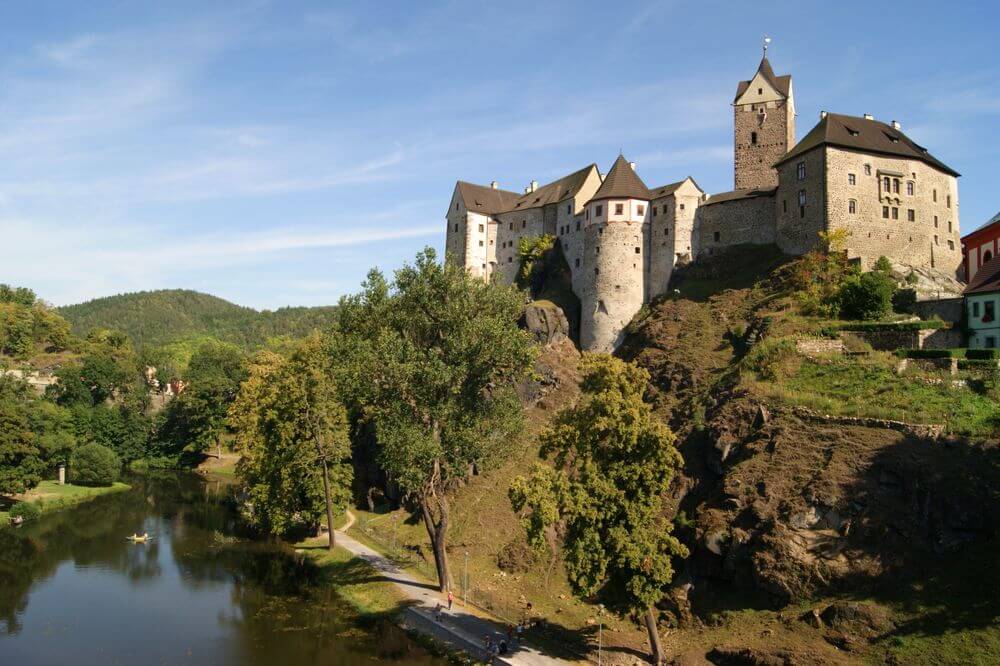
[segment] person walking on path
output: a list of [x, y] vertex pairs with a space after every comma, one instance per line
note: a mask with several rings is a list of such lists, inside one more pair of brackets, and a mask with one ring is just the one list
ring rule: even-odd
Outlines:
[[452, 590], [449, 588], [447, 596], [448, 608], [448, 612], [452, 611], [453, 602], [454, 600], [454, 596]]

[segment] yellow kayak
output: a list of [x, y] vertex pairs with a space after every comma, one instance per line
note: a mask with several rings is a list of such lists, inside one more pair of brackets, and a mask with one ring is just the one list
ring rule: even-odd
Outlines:
[[147, 532], [142, 535], [135, 534], [126, 538], [126, 539], [135, 543], [144, 543], [149, 540], [149, 536]]

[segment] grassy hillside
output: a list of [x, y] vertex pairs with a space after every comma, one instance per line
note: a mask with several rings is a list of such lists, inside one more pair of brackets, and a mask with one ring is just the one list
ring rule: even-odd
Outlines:
[[178, 289], [141, 292], [111, 296], [60, 308], [59, 313], [69, 321], [75, 334], [83, 336], [94, 328], [110, 328], [125, 331], [138, 349], [198, 338], [211, 337], [249, 348], [261, 345], [269, 338], [284, 335], [301, 336], [316, 328], [329, 326], [335, 309], [331, 307], [292, 307], [263, 312], [237, 305], [220, 298], [195, 291]]

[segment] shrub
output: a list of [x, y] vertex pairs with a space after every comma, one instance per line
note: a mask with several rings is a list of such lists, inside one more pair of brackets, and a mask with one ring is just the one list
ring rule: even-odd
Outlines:
[[497, 565], [499, 569], [508, 573], [522, 573], [528, 571], [538, 560], [538, 552], [530, 546], [522, 539], [517, 539], [502, 547], [497, 555]]
[[71, 479], [76, 485], [103, 486], [109, 486], [117, 480], [120, 469], [120, 461], [118, 457], [111, 449], [96, 443], [91, 443], [77, 448], [72, 454], [70, 463]]
[[896, 290], [896, 284], [889, 276], [881, 272], [868, 272], [856, 277], [852, 276], [845, 280], [837, 295], [842, 317], [848, 319], [871, 320], [878, 319], [886, 316], [892, 312], [892, 299]]
[[966, 358], [974, 360], [995, 360], [1000, 359], [1000, 349], [985, 348], [987, 349], [968, 349], [966, 353]]
[[9, 511], [11, 518], [21, 517], [26, 521], [34, 520], [40, 517], [41, 511], [36, 505], [28, 502], [17, 502]]
[[916, 303], [916, 292], [914, 289], [906, 288], [897, 290], [892, 299], [892, 306], [895, 311], [900, 312], [911, 313]]
[[840, 326], [840, 330], [851, 331], [909, 331], [935, 329], [944, 329], [951, 328], [951, 323], [937, 319], [932, 319], [921, 321], [889, 322], [859, 322], [844, 324]]
[[759, 378], [769, 381], [774, 381], [784, 374], [794, 374], [794, 368], [786, 367], [794, 364], [799, 358], [796, 348], [796, 341], [793, 337], [766, 339], [754, 346], [741, 362], [743, 370], [755, 373]]
[[958, 358], [962, 358], [965, 354], [965, 350], [961, 348], [953, 349], [911, 349], [899, 350], [901, 355], [907, 358], [916, 359]]
[[892, 265], [889, 259], [884, 256], [880, 256], [873, 266], [873, 272], [887, 274], [891, 273], [892, 269]]

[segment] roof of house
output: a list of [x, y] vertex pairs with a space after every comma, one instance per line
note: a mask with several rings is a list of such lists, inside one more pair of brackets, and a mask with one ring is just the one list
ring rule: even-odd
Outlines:
[[650, 191], [623, 155], [619, 155], [600, 187], [591, 199], [592, 201], [596, 200], [614, 198], [624, 198], [650, 200]]
[[741, 189], [710, 195], [708, 199], [701, 204], [704, 206], [730, 201], [762, 197], [774, 196], [778, 187], [772, 187], [770, 188], [757, 188]]
[[[766, 56], [760, 62], [757, 72], [761, 73], [765, 80], [776, 90], [782, 95], [787, 98], [789, 95], [791, 83], [791, 75], [776, 76]], [[738, 85], [737, 92], [734, 98], [734, 102], [740, 98], [748, 88], [752, 80], [740, 81]]]
[[980, 267], [975, 276], [963, 292], [966, 295], [980, 293], [1000, 291], [1000, 255], [992, 258]]
[[690, 180], [699, 191], [703, 191], [692, 177], [688, 176], [688, 177], [680, 181], [662, 186], [651, 188], [649, 191], [651, 200], [666, 197], [671, 195], [686, 181]]
[[999, 212], [991, 218], [991, 219], [981, 226], [965, 235], [961, 239], [964, 243], [966, 240], [979, 235], [988, 230], [995, 225], [1000, 225], [1000, 212]]
[[474, 184], [458, 180], [457, 187], [460, 197], [469, 211], [489, 215], [495, 214], [507, 209], [515, 203], [520, 195], [514, 192]]
[[773, 166], [777, 166], [821, 145], [830, 145], [860, 151], [920, 160], [940, 170], [957, 177], [958, 173], [940, 161], [900, 131], [880, 121], [859, 117], [831, 113], [827, 113], [812, 130]]
[[597, 169], [596, 164], [592, 164], [562, 178], [542, 186], [531, 192], [521, 195], [516, 195], [516, 200], [502, 212], [526, 210], [565, 200], [576, 195], [584, 185], [591, 171]]

